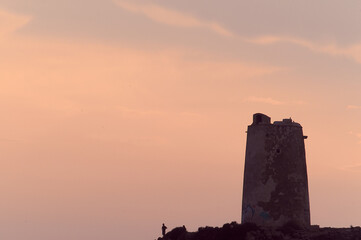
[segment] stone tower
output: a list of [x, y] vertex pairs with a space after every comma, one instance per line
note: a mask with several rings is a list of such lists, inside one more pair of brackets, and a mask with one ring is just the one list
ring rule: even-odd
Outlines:
[[248, 128], [244, 175], [244, 179], [242, 209], [242, 223], [251, 222], [264, 226], [281, 226], [289, 221], [293, 221], [305, 227], [310, 225], [310, 212], [309, 203], [308, 184], [304, 141], [307, 137], [303, 135], [302, 128], [300, 124], [294, 122], [290, 119], [286, 119], [272, 123], [270, 117], [260, 113], [253, 115], [253, 122]]

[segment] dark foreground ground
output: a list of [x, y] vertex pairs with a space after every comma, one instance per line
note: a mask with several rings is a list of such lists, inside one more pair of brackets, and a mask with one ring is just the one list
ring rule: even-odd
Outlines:
[[302, 228], [291, 222], [286, 224], [282, 227], [277, 228], [263, 227], [258, 227], [257, 225], [249, 223], [243, 224], [238, 224], [235, 222], [226, 224], [221, 227], [200, 227], [197, 232], [187, 232], [186, 227], [178, 227], [169, 232], [162, 238], [158, 238], [158, 240], [297, 240], [354, 240], [361, 240], [361, 227], [339, 228], [320, 228], [317, 226], [312, 226], [306, 229]]

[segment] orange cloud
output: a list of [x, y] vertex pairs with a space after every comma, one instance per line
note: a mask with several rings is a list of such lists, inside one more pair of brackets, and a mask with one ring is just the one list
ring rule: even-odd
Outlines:
[[268, 97], [258, 97], [252, 96], [245, 99], [245, 102], [249, 102], [260, 103], [274, 105], [302, 105], [306, 103], [302, 101], [297, 101], [287, 102], [281, 101]]
[[137, 4], [129, 2], [118, 0], [114, 0], [115, 4], [120, 7], [127, 11], [138, 14], [141, 14], [154, 21], [160, 23], [172, 26], [187, 28], [204, 28], [212, 31], [217, 34], [227, 37], [232, 37], [234, 34], [230, 31], [217, 22], [213, 22], [199, 19], [190, 15], [177, 11], [153, 4]]
[[361, 133], [356, 133], [352, 131], [350, 131], [349, 134], [357, 138], [358, 139], [358, 143], [361, 144]]
[[349, 105], [348, 104], [347, 109], [361, 109], [361, 106], [353, 105]]
[[[207, 94], [202, 97], [211, 97], [213, 93], [220, 92], [219, 87], [231, 88], [229, 84], [238, 86], [252, 78], [272, 74], [282, 70], [280, 67], [260, 65], [238, 61], [210, 60], [215, 58], [206, 53], [198, 53], [194, 56], [194, 49], [176, 49], [161, 51], [143, 51], [133, 48], [124, 48], [99, 44], [67, 43], [57, 40], [26, 38], [22, 37], [5, 42], [0, 47], [1, 52], [0, 63], [5, 71], [0, 72], [2, 83], [0, 94], [5, 97], [15, 97], [27, 98], [32, 105], [38, 107], [72, 114], [92, 103], [92, 108], [102, 108], [102, 102], [94, 103], [90, 102], [92, 98], [99, 97], [107, 103], [112, 103], [113, 107], [134, 105], [129, 109], [139, 109], [144, 99], [161, 102], [163, 98], [169, 98], [173, 101], [182, 101], [182, 92], [185, 88], [192, 92], [194, 98], [199, 98], [199, 92], [207, 85]], [[148, 113], [154, 113], [152, 109], [147, 109]], [[128, 110], [125, 114], [132, 114]]]
[[14, 32], [25, 25], [29, 22], [31, 18], [27, 16], [20, 15], [11, 13], [0, 9], [0, 38], [10, 34]]

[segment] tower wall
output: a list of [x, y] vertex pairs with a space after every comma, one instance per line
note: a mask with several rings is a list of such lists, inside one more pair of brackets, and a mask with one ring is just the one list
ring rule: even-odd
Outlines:
[[253, 124], [248, 126], [244, 178], [242, 209], [242, 223], [247, 222], [251, 222], [265, 226], [281, 226], [287, 222], [292, 220], [303, 226], [310, 226], [310, 216], [308, 186], [304, 139], [302, 128], [300, 124], [294, 122], [290, 119], [285, 119], [281, 122], [275, 122], [271, 125], [270, 118], [262, 114], [255, 114], [253, 120]]

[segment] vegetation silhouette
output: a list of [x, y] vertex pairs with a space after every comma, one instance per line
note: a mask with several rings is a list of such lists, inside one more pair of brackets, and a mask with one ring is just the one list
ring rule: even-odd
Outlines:
[[361, 240], [361, 227], [339, 228], [321, 228], [317, 225], [313, 225], [309, 227], [304, 227], [293, 221], [289, 221], [280, 227], [270, 227], [258, 226], [253, 223], [246, 223], [240, 224], [233, 222], [225, 224], [221, 227], [200, 227], [197, 232], [188, 232], [185, 226], [181, 227], [177, 227], [167, 233], [163, 237], [159, 237], [158, 240]]

